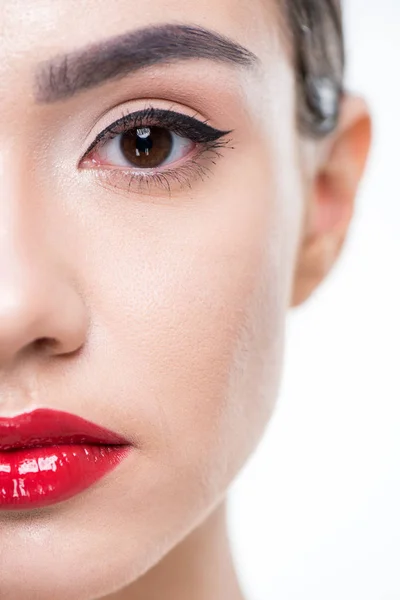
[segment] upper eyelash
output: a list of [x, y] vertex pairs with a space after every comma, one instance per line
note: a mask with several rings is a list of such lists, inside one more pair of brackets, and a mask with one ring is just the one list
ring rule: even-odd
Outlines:
[[89, 155], [93, 149], [105, 143], [117, 135], [131, 129], [147, 126], [160, 126], [168, 128], [177, 134], [190, 139], [194, 142], [200, 144], [204, 144], [215, 142], [221, 138], [231, 133], [233, 130], [223, 131], [214, 128], [208, 125], [206, 121], [201, 121], [190, 116], [167, 109], [161, 109], [150, 107], [137, 112], [124, 115], [99, 133], [86, 151], [81, 160], [85, 159]]

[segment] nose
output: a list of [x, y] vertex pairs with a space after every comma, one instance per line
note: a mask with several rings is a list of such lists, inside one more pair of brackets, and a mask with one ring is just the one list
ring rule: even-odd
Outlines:
[[[13, 185], [17, 179], [8, 177], [5, 171], [0, 169], [0, 373], [30, 355], [52, 356], [76, 352], [84, 343], [87, 335], [88, 315], [84, 302], [73, 280], [73, 272], [70, 264], [66, 264], [65, 258], [66, 254], [59, 251], [66, 243], [62, 236], [53, 231], [47, 235], [43, 209], [44, 203], [35, 202], [35, 198], [29, 195], [25, 185], [24, 194], [20, 185]], [[53, 225], [58, 222], [53, 213], [51, 221]], [[63, 232], [61, 221], [60, 232]]]
[[0, 372], [5, 366], [16, 362], [29, 353], [46, 353], [52, 355], [72, 353], [82, 346], [86, 338], [87, 320], [83, 302], [71, 282], [62, 278], [62, 274], [55, 268], [51, 269], [42, 263], [36, 262], [32, 257], [12, 254], [9, 248], [6, 253], [3, 246], [0, 250], [2, 255], [0, 273]]

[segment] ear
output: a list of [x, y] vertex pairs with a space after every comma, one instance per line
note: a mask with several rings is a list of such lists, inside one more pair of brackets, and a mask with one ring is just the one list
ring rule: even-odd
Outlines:
[[329, 273], [340, 255], [345, 241], [354, 212], [356, 194], [366, 163], [371, 143], [372, 133], [371, 117], [364, 100], [353, 96], [347, 96], [343, 99], [340, 121], [336, 130], [325, 146], [318, 148], [319, 158], [316, 163], [309, 199], [308, 197], [304, 232], [299, 248], [293, 283], [291, 307], [295, 307], [307, 300]]

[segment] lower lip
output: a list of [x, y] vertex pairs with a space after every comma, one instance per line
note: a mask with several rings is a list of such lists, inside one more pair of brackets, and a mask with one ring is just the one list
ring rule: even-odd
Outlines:
[[107, 446], [78, 444], [29, 448], [17, 450], [0, 451], [0, 510], [19, 510], [45, 507], [68, 499], [78, 494], [96, 482], [117, 466], [129, 452], [132, 446]]

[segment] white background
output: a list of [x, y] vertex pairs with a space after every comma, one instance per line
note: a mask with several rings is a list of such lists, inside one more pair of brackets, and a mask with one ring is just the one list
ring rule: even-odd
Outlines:
[[348, 87], [367, 97], [375, 119], [375, 140], [368, 171], [359, 196], [357, 213], [348, 242], [338, 266], [313, 299], [289, 315], [284, 378], [277, 407], [261, 444], [233, 485], [229, 507], [230, 527], [235, 559], [244, 588], [250, 600], [400, 600], [400, 211], [400, 0], [344, 0], [349, 61], [347, 75]]

